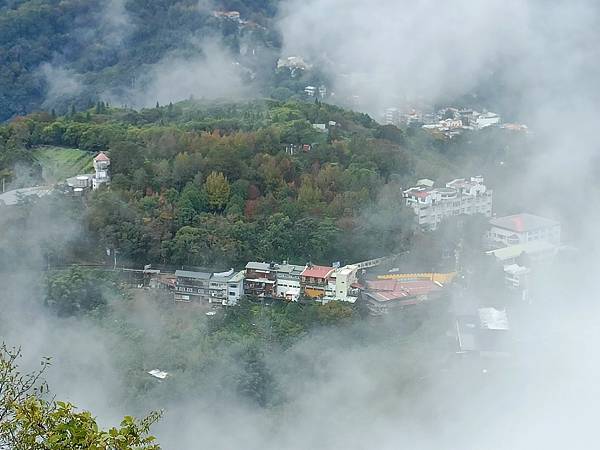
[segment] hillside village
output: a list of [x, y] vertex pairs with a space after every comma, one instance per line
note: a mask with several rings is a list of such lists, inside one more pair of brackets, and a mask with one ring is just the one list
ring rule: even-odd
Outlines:
[[391, 107], [385, 110], [383, 116], [383, 123], [398, 126], [419, 127], [432, 133], [438, 133], [446, 138], [450, 139], [460, 135], [466, 131], [477, 131], [492, 127], [497, 127], [515, 132], [528, 133], [528, 128], [525, 124], [511, 123], [504, 123], [500, 115], [490, 111], [479, 112], [471, 108], [463, 108], [449, 107], [434, 111], [430, 108], [416, 109], [403, 109]]
[[593, 275], [598, 252], [596, 198], [600, 195], [597, 123], [600, 1], [566, 2], [422, 2], [341, 0], [0, 0], [0, 362], [0, 450], [97, 450], [224, 449], [299, 450], [470, 449], [493, 450], [594, 448], [596, 352], [598, 309]]
[[[114, 195], [112, 203], [98, 203], [98, 211], [108, 230], [122, 229], [110, 240], [98, 239], [103, 245], [94, 262], [100, 270], [116, 273], [133, 291], [147, 289], [169, 300], [177, 308], [203, 309], [213, 317], [249, 303], [267, 308], [277, 305], [342, 305], [374, 319], [440, 307], [453, 317], [454, 351], [497, 354], [507, 353], [489, 345], [497, 340], [482, 335], [510, 336], [511, 308], [534, 304], [540, 299], [532, 281], [562, 255], [561, 223], [525, 212], [503, 216], [496, 214], [494, 185], [478, 173], [444, 182], [422, 177], [411, 183], [408, 176], [400, 184], [391, 176], [387, 186], [395, 190], [383, 208], [401, 220], [403, 230], [413, 242], [428, 238], [431, 245], [448, 231], [455, 241], [432, 249], [388, 248], [382, 245], [376, 252], [369, 249], [368, 259], [339, 255], [339, 244], [330, 243], [328, 256], [315, 256], [315, 250], [324, 245], [321, 235], [310, 253], [292, 248], [274, 258], [255, 258], [256, 252], [248, 252], [243, 259], [235, 252], [227, 264], [203, 257], [205, 239], [211, 239], [226, 226], [226, 222], [209, 222], [213, 234], [203, 235], [196, 226], [202, 220], [253, 220], [251, 208], [257, 201], [258, 184], [240, 184], [235, 197], [225, 174], [205, 170], [206, 179], [200, 178], [201, 154], [192, 161], [187, 153], [176, 154], [172, 172], [187, 174], [187, 185], [169, 180], [174, 189], [166, 190], [164, 184], [148, 183], [148, 173], [159, 174], [165, 172], [165, 159], [154, 167], [127, 159], [128, 169], [123, 171], [123, 157], [132, 147], [115, 148], [84, 153], [91, 163], [80, 162], [78, 174], [46, 185], [0, 193], [0, 210], [26, 204], [28, 199], [52, 194], [82, 207]], [[367, 164], [351, 172], [353, 161], [360, 161], [361, 152], [390, 149], [377, 159], [378, 169], [383, 175], [391, 162], [403, 156], [401, 145], [411, 137], [411, 130], [419, 130], [418, 139], [426, 138], [430, 130], [422, 128], [423, 117], [403, 116], [401, 127], [377, 124], [367, 116], [341, 114], [340, 110], [317, 103], [269, 105], [268, 120], [277, 120], [278, 114], [288, 120], [306, 114], [306, 119], [291, 122], [303, 130], [271, 144], [271, 152], [281, 161], [302, 165], [314, 175], [297, 177], [298, 181], [273, 185], [302, 205], [307, 215], [325, 215], [314, 207], [323, 199], [332, 203], [342, 181], [351, 186], [359, 180], [360, 197], [344, 195], [344, 207], [336, 212], [340, 225], [358, 210], [357, 200], [368, 208], [376, 198], [367, 191], [375, 177]], [[139, 257], [136, 263], [128, 258], [130, 212], [133, 205], [143, 208], [138, 224], [145, 227], [141, 239], [154, 232], [150, 225], [174, 227], [166, 235], [171, 239], [181, 233], [183, 237], [176, 247], [159, 242], [160, 255]], [[496, 130], [517, 143], [520, 136], [507, 130], [499, 117], [472, 112], [466, 120], [484, 141], [490, 137], [484, 130]], [[322, 160], [339, 158], [333, 152], [345, 140], [355, 146], [346, 172], [341, 172], [338, 161], [322, 165]], [[257, 222], [271, 222], [271, 229], [285, 231], [295, 229], [288, 216], [271, 213]], [[296, 244], [302, 247], [315, 221], [294, 238], [278, 236], [277, 246]], [[472, 286], [487, 279], [496, 286], [502, 301], [483, 294]], [[227, 135], [203, 132], [200, 137], [208, 142], [222, 140], [229, 149], [236, 145]], [[210, 178], [216, 180], [218, 189], [225, 188], [223, 200], [216, 189], [215, 203], [209, 204], [206, 190]], [[353, 141], [349, 133], [360, 125], [376, 139], [371, 141]], [[89, 120], [84, 115], [74, 115], [43, 129], [48, 133], [55, 125], [65, 130], [71, 120]], [[143, 112], [147, 114], [175, 114], [173, 105]], [[110, 120], [100, 103], [97, 116], [88, 114], [90, 120]], [[456, 108], [438, 112], [440, 117], [465, 114]], [[262, 172], [271, 156], [252, 160]], [[405, 170], [410, 159], [400, 159], [394, 170]], [[349, 248], [348, 230], [336, 230]], [[164, 252], [176, 248], [179, 257], [167, 259]], [[233, 200], [239, 204], [231, 216], [227, 202]], [[110, 216], [114, 208], [123, 214], [121, 221]], [[501, 169], [505, 154], [499, 153], [495, 165]], [[458, 164], [447, 176], [465, 171]], [[306, 95], [326, 95], [326, 90], [314, 90]], [[218, 170], [229, 173], [216, 156]], [[257, 113], [242, 109], [244, 119]], [[126, 191], [129, 204], [125, 205], [120, 197]], [[327, 231], [330, 223], [327, 217], [321, 219]], [[253, 239], [254, 230], [239, 241]], [[388, 229], [391, 237], [399, 228]], [[289, 207], [282, 198], [282, 210]], [[369, 243], [380, 244], [376, 236]], [[240, 164], [232, 158], [229, 165]], [[289, 189], [298, 189], [296, 196]]]
[[[314, 302], [321, 304], [340, 302], [364, 307], [369, 315], [376, 317], [453, 297], [456, 325], [456, 338], [459, 351], [503, 354], [493, 343], [498, 339], [481, 338], [481, 333], [504, 337], [509, 330], [510, 317], [506, 307], [492, 306], [476, 302], [466, 306], [460, 293], [464, 288], [461, 254], [457, 254], [453, 270], [444, 273], [411, 271], [403, 272], [396, 267], [404, 255], [384, 255], [376, 259], [345, 264], [320, 265], [309, 261], [301, 264], [287, 262], [249, 261], [242, 270], [231, 269], [225, 272], [189, 267], [178, 269], [154, 269], [148, 264], [143, 270], [118, 266], [116, 250], [107, 249], [109, 256], [114, 253], [114, 270], [120, 270], [135, 287], [161, 289], [169, 293], [175, 304], [203, 305], [210, 308], [236, 307], [243, 298], [268, 304], [272, 302]], [[433, 180], [423, 179], [403, 190], [404, 206], [413, 213], [415, 228], [427, 232], [435, 231], [446, 220], [477, 215], [486, 218], [488, 225], [484, 238], [484, 254], [503, 269], [505, 285], [514, 297], [527, 304], [536, 300], [530, 291], [530, 279], [536, 270], [555, 259], [561, 252], [561, 226], [559, 222], [527, 213], [498, 217], [493, 214], [493, 191], [480, 175], [452, 180], [438, 188]], [[85, 196], [87, 192], [110, 188], [110, 157], [101, 151], [93, 159], [94, 173], [77, 175], [58, 184], [58, 192], [70, 196]], [[7, 205], [16, 205], [26, 195], [45, 195], [52, 191], [48, 188], [3, 193], [0, 198]], [[476, 342], [482, 339], [486, 342], [483, 348]], [[506, 337], [500, 339], [506, 347]], [[478, 329], [477, 338], [472, 332]]]
[[[171, 271], [152, 269], [150, 264], [143, 270], [120, 268], [134, 275], [135, 285], [166, 289], [170, 292], [175, 303], [191, 303], [222, 307], [236, 306], [243, 297], [265, 301], [284, 301], [291, 302], [314, 301], [323, 305], [333, 301], [364, 304], [371, 315], [377, 316], [438, 299], [450, 290], [454, 281], [462, 276], [459, 254], [453, 271], [442, 273], [416, 271], [403, 273], [394, 267], [403, 255], [384, 255], [376, 259], [346, 264], [319, 265], [312, 262], [301, 263], [249, 261], [242, 270], [232, 269], [224, 272], [189, 268]], [[496, 218], [493, 213], [493, 190], [486, 185], [482, 176], [451, 180], [442, 187], [436, 187], [434, 181], [426, 179], [418, 180], [415, 185], [404, 190], [405, 207], [412, 211], [416, 228], [426, 232], [434, 231], [447, 219], [459, 217], [481, 215], [489, 220], [485, 240], [485, 255], [492, 257], [503, 268], [505, 284], [524, 301], [532, 301], [528, 288], [533, 265], [550, 261], [558, 255], [561, 247], [561, 227], [560, 222], [526, 213]], [[100, 152], [93, 159], [94, 173], [77, 175], [58, 184], [58, 191], [64, 195], [81, 196], [90, 191], [109, 188], [111, 160], [106, 153]], [[22, 189], [1, 194], [0, 200], [5, 206], [16, 205], [25, 197], [32, 195], [43, 196], [53, 191], [50, 187]], [[118, 268], [115, 252], [114, 269]], [[109, 255], [116, 250], [106, 249]]]

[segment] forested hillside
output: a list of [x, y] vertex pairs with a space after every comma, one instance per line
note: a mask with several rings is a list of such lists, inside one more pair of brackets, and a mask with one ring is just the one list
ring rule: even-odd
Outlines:
[[[500, 180], [527, 158], [525, 136], [498, 129], [469, 134], [449, 142], [417, 129], [401, 130], [393, 126], [380, 126], [367, 115], [349, 112], [327, 104], [265, 100], [246, 103], [202, 103], [191, 101], [138, 111], [110, 108], [101, 102], [91, 109], [59, 118], [43, 112], [18, 119], [0, 129], [0, 168], [14, 184], [20, 182], [15, 167], [29, 167], [29, 177], [43, 176], [35, 157], [39, 144], [88, 150], [90, 159], [99, 151], [107, 151], [111, 159], [112, 183], [109, 190], [99, 190], [84, 200], [72, 199], [69, 204], [75, 215], [83, 211], [88, 246], [87, 259], [101, 259], [106, 248], [116, 249], [123, 261], [137, 264], [156, 263], [226, 268], [243, 266], [248, 260], [330, 263], [334, 261], [353, 262], [406, 250], [421, 242], [412, 236], [412, 214], [402, 208], [402, 189], [423, 176], [443, 181], [477, 172], [490, 177], [491, 184]], [[315, 122], [328, 124], [325, 131], [314, 129]]]
[[[113, 98], [122, 103], [143, 101], [138, 94], [150, 80], [143, 78], [148, 68], [168, 55], [187, 58], [199, 56], [206, 59], [214, 49], [203, 45], [204, 40], [213, 40], [219, 43], [219, 51], [228, 52], [233, 60], [241, 63], [238, 76], [246, 81], [272, 77], [278, 51], [270, 52], [279, 46], [278, 34], [270, 29], [270, 18], [275, 14], [277, 1], [273, 0], [197, 2], [198, 0], [155, 1], [139, 0], [7, 0], [0, 2], [0, 121], [21, 114], [44, 108], [65, 111], [73, 105], [80, 108], [99, 99]], [[238, 10], [244, 23], [214, 16], [213, 10]], [[271, 80], [263, 85], [274, 86]]]

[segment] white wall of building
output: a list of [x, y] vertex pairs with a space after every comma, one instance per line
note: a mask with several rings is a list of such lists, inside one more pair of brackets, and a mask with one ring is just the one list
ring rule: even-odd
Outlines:
[[406, 205], [412, 208], [416, 216], [416, 222], [424, 229], [435, 229], [446, 218], [463, 214], [468, 215], [481, 214], [487, 217], [491, 217], [492, 213], [493, 193], [483, 183], [483, 177], [472, 177], [470, 181], [459, 179], [451, 181], [443, 188], [433, 188], [429, 186], [418, 186], [404, 191], [404, 197], [406, 201]]
[[553, 225], [553, 226], [520, 232], [509, 230], [495, 226], [492, 226], [489, 233], [491, 240], [495, 242], [506, 246], [524, 244], [531, 242], [541, 241], [545, 241], [556, 245], [560, 244], [561, 234], [561, 225]]

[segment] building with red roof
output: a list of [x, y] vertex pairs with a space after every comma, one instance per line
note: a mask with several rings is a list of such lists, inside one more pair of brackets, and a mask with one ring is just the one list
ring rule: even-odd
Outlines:
[[107, 155], [103, 152], [100, 152], [94, 159], [94, 161], [99, 161], [110, 162], [110, 160]]
[[327, 296], [335, 296], [335, 282], [330, 283], [332, 275], [335, 270], [333, 267], [325, 266], [321, 266], [308, 264], [300, 276], [300, 280], [302, 292], [305, 296], [316, 299], [321, 299]]
[[520, 245], [538, 241], [544, 241], [556, 245], [560, 244], [561, 234], [561, 227], [560, 223], [554, 220], [526, 213], [512, 215], [490, 219], [491, 228], [489, 234], [490, 239], [497, 244], [505, 246]]
[[384, 280], [367, 281], [363, 284], [361, 295], [372, 315], [382, 315], [387, 313], [392, 309], [400, 309], [418, 304], [440, 295], [443, 290], [443, 284], [427, 280], [414, 280], [388, 279]]

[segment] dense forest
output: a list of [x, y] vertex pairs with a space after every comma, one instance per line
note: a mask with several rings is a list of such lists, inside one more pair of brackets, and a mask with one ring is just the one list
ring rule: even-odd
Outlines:
[[[254, 1], [226, 0], [206, 2], [195, 0], [157, 1], [135, 0], [94, 1], [72, 0], [65, 1], [53, 0], [17, 1], [0, 1], [0, 121], [43, 108], [54, 108], [60, 113], [67, 112], [72, 105], [82, 109], [89, 102], [112, 99], [119, 104], [145, 106], [155, 103], [157, 92], [146, 92], [145, 88], [152, 80], [147, 73], [165, 58], [206, 61], [215, 51], [237, 66], [235, 76], [245, 85], [252, 86], [252, 92], [283, 99], [299, 96], [307, 83], [319, 83], [322, 77], [316, 73], [296, 74], [291, 78], [288, 70], [275, 70], [281, 44], [279, 34], [271, 23], [277, 9], [277, 0], [258, 0]], [[213, 10], [221, 11], [234, 10], [240, 12], [241, 21], [214, 16]], [[219, 66], [220, 73], [225, 66]]]
[[[90, 160], [98, 151], [107, 151], [111, 159], [112, 183], [109, 190], [100, 190], [83, 199], [56, 198], [61, 216], [85, 217], [82, 248], [86, 248], [86, 260], [102, 260], [106, 248], [117, 250], [121, 262], [140, 264], [155, 263], [219, 268], [240, 267], [250, 260], [308, 262], [328, 264], [334, 261], [349, 263], [408, 250], [419, 243], [431, 250], [430, 235], [414, 234], [412, 214], [402, 207], [402, 188], [411, 185], [418, 178], [428, 177], [442, 182], [457, 177], [482, 173], [493, 183], [501, 180], [526, 158], [527, 136], [499, 129], [467, 134], [449, 142], [418, 129], [379, 125], [367, 115], [349, 112], [328, 104], [263, 100], [243, 103], [207, 103], [190, 101], [137, 111], [110, 107], [102, 102], [64, 116], [41, 112], [20, 118], [0, 128], [0, 169], [13, 186], [18, 186], [20, 174], [26, 173], [28, 182], [43, 183], [41, 171], [31, 154], [42, 144], [87, 150]], [[54, 249], [57, 264], [71, 258]], [[314, 129], [314, 123], [328, 124], [325, 130]], [[496, 201], [502, 207], [502, 191]]]

